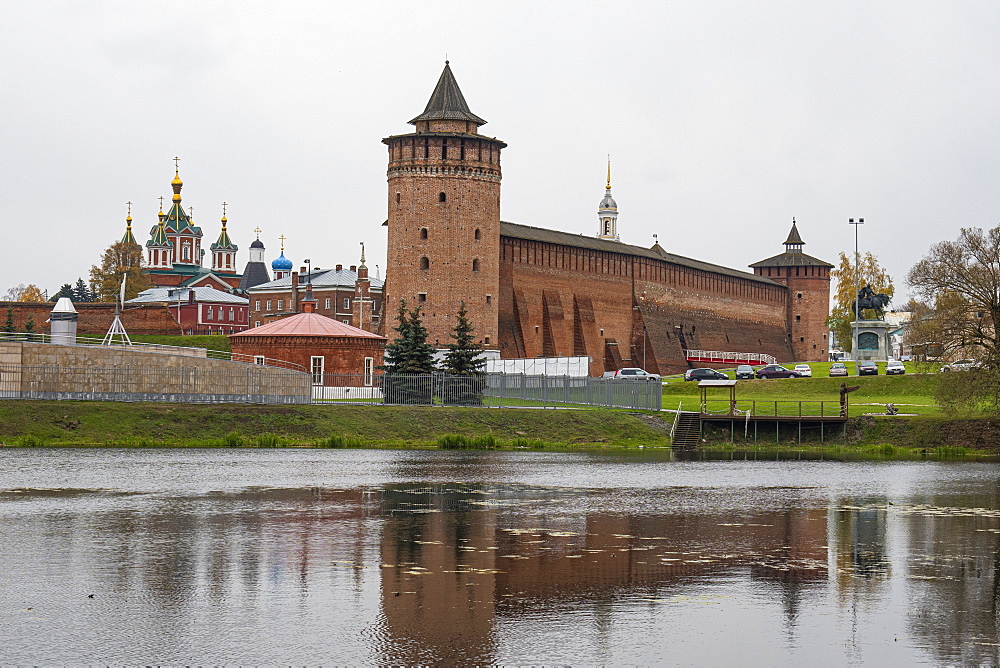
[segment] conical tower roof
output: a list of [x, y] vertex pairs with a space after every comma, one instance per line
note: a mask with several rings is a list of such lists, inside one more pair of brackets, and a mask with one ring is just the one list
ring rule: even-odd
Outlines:
[[225, 215], [221, 219], [222, 227], [220, 235], [217, 241], [210, 246], [211, 250], [238, 250], [238, 248], [231, 240], [227, 231], [227, 219]]
[[126, 221], [127, 225], [126, 230], [121, 240], [121, 243], [129, 245], [139, 245], [134, 236], [132, 230], [132, 218], [129, 212]]
[[470, 121], [479, 125], [487, 124], [485, 120], [472, 113], [451, 70], [449, 61], [446, 61], [444, 69], [430, 98], [423, 113], [408, 122], [415, 125], [419, 121], [442, 120], [461, 120]]
[[799, 234], [794, 218], [793, 223], [790, 231], [788, 237], [784, 243], [784, 245], [788, 246], [793, 245], [798, 245], [800, 246], [804, 244]]

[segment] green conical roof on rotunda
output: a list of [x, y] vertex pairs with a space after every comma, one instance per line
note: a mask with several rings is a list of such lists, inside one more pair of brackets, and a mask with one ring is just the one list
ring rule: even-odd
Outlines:
[[210, 250], [238, 250], [238, 248], [231, 240], [227, 231], [227, 219], [224, 214], [221, 220], [222, 224], [222, 229], [218, 240], [210, 246]]
[[165, 217], [165, 225], [168, 230], [179, 232], [183, 232], [187, 231], [197, 236], [202, 236], [201, 229], [191, 223], [190, 217], [181, 204], [181, 197], [180, 193], [183, 183], [179, 176], [179, 172], [175, 170], [175, 178], [171, 181], [171, 186], [173, 190], [172, 204]]
[[469, 121], [481, 125], [488, 122], [472, 113], [465, 99], [453, 74], [448, 61], [446, 61], [444, 69], [423, 113], [408, 122], [415, 125], [418, 121], [441, 120], [462, 120]]
[[121, 243], [131, 245], [139, 245], [134, 236], [132, 230], [132, 218], [130, 214], [129, 214], [126, 220], [127, 224], [126, 230], [121, 240]]
[[167, 237], [165, 231], [165, 223], [161, 220], [154, 228], [150, 239], [146, 244], [147, 247], [172, 247], [172, 242]]

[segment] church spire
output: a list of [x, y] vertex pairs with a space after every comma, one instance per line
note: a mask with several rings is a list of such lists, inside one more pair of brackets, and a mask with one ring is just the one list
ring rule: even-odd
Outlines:
[[617, 231], [617, 219], [618, 213], [617, 204], [612, 196], [611, 187], [611, 180], [610, 157], [608, 155], [607, 170], [607, 177], [605, 194], [600, 203], [598, 212], [599, 220], [599, 231], [597, 237], [603, 239], [618, 241], [620, 240]]
[[127, 202], [128, 208], [128, 212], [126, 220], [126, 231], [121, 240], [121, 243], [131, 245], [139, 246], [133, 234], [132, 230], [131, 201]]

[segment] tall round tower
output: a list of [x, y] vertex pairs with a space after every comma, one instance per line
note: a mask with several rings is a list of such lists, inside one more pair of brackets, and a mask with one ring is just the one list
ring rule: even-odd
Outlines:
[[506, 143], [478, 134], [478, 128], [487, 122], [471, 112], [447, 62], [423, 113], [410, 121], [417, 132], [383, 138], [389, 152], [388, 179], [388, 231], [385, 311], [387, 334], [401, 299], [410, 307], [422, 306], [430, 344], [442, 347], [450, 343], [460, 302], [465, 301], [474, 329], [487, 348], [497, 348], [500, 245], [500, 154]]

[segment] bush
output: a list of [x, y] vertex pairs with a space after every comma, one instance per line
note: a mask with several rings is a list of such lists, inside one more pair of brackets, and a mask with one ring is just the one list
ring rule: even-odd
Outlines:
[[241, 447], [245, 445], [245, 440], [242, 435], [235, 431], [231, 431], [224, 436], [223, 439], [225, 445], [231, 447]]

